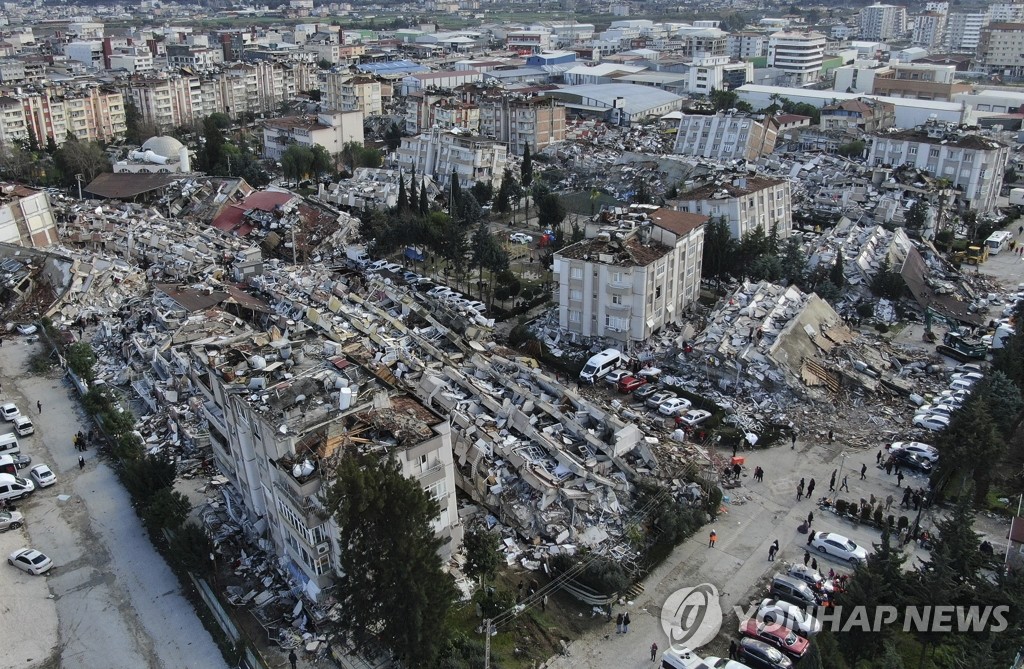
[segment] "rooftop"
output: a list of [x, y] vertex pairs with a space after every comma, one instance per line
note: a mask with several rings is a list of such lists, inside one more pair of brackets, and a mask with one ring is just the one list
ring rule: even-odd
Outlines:
[[566, 258], [627, 267], [636, 266], [644, 267], [665, 255], [670, 251], [668, 247], [656, 242], [650, 242], [644, 243], [634, 234], [622, 240], [614, 239], [606, 241], [596, 238], [583, 240], [561, 250], [556, 254]]
[[651, 213], [651, 219], [655, 225], [671, 232], [678, 237], [684, 236], [708, 222], [709, 217], [701, 214], [677, 211], [665, 208], [661, 208]]
[[771, 187], [785, 183], [784, 180], [758, 176], [748, 176], [742, 178], [721, 182], [711, 181], [680, 194], [678, 199], [682, 201], [711, 199], [718, 193], [725, 192], [728, 197], [741, 197]]

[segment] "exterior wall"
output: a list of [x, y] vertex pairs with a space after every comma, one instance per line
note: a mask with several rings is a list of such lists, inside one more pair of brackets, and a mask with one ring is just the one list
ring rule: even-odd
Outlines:
[[774, 226], [780, 238], [788, 237], [792, 226], [792, 208], [790, 183], [786, 181], [739, 197], [705, 198], [687, 201], [685, 193], [681, 196], [676, 206], [677, 210], [703, 214], [712, 218], [726, 217], [733, 238], [740, 239], [747, 233], [759, 227], [768, 235]]
[[941, 46], [946, 25], [946, 14], [936, 12], [928, 12], [915, 16], [913, 29], [912, 44], [931, 50]]
[[565, 139], [565, 108], [552, 102], [544, 103], [511, 101], [506, 99], [494, 100], [480, 99], [479, 103], [479, 120], [480, 134], [506, 144], [510, 153], [521, 156], [525, 146], [529, 145], [533, 153]]
[[981, 30], [986, 21], [986, 15], [982, 13], [952, 13], [947, 15], [947, 23], [945, 45], [946, 50], [957, 53], [974, 53], [979, 45]]
[[75, 92], [73, 96], [62, 96], [61, 89], [48, 89], [44, 92], [20, 97], [26, 124], [31, 126], [38, 140], [45, 144], [47, 137], [53, 137], [58, 146], [63, 144], [69, 131], [81, 140], [95, 140], [110, 141], [122, 135], [126, 129], [126, 117], [122, 94], [94, 87]]
[[860, 39], [869, 39], [886, 40], [900, 36], [906, 29], [906, 9], [901, 6], [877, 4], [862, 8], [860, 18]]
[[976, 64], [977, 68], [992, 73], [1018, 77], [1024, 75], [1024, 24], [999, 23], [991, 25], [982, 30], [977, 52]]
[[416, 136], [403, 138], [396, 155], [397, 163], [404, 170], [415, 169], [416, 173], [430, 175], [440, 186], [445, 187], [449, 184], [453, 170], [458, 174], [461, 187], [470, 188], [478, 181], [489, 182], [495, 188], [499, 188], [507, 160], [507, 149], [503, 144], [478, 137], [468, 137], [438, 130]]
[[319, 118], [320, 122], [312, 127], [304, 127], [268, 122], [264, 128], [264, 157], [278, 161], [289, 145], [296, 144], [311, 147], [316, 145], [323, 146], [332, 156], [340, 152], [345, 144], [349, 142], [364, 143], [362, 112], [337, 112], [326, 114], [321, 114]]
[[770, 38], [769, 45], [768, 66], [793, 74], [793, 85], [801, 86], [819, 80], [825, 51], [826, 39], [823, 35], [816, 33], [783, 33], [774, 33]]
[[710, 116], [696, 115], [684, 115], [680, 121], [674, 153], [685, 155], [726, 160], [741, 158], [750, 160], [773, 151], [776, 139], [776, 130], [766, 130], [764, 126], [752, 118], [720, 114]]
[[41, 191], [25, 197], [16, 197], [0, 205], [0, 243], [12, 244], [34, 248], [39, 248], [60, 242], [54, 217], [45, 193]]

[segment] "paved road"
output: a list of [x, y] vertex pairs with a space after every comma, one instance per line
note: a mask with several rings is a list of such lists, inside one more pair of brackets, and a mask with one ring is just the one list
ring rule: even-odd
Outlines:
[[[27, 519], [26, 529], [2, 535], [4, 550], [14, 543], [29, 544], [49, 555], [57, 566], [46, 578], [32, 578], [5, 565], [4, 607], [5, 651], [0, 656], [0, 667], [125, 668], [181, 669], [187, 667], [226, 668], [220, 652], [180, 591], [178, 581], [151, 544], [113, 470], [89, 451], [84, 470], [80, 470], [71, 437], [84, 426], [76, 399], [58, 374], [37, 377], [26, 373], [26, 362], [40, 346], [27, 344], [20, 338], [7, 338], [0, 350], [0, 375], [3, 401], [13, 401], [36, 422], [36, 434], [22, 440], [24, 451], [32, 456], [34, 463], [48, 463], [58, 476], [57, 485], [40, 491], [18, 506]], [[42, 416], [36, 412], [36, 400], [43, 402]]]

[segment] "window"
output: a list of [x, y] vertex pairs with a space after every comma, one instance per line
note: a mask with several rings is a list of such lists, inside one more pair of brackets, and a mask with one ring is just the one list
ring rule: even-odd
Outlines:
[[940, 150], [939, 148], [935, 147], [934, 147], [929, 150], [929, 157], [932, 158], [936, 158], [939, 156]]
[[575, 279], [582, 280], [583, 276], [583, 269], [580, 267], [572, 267], [570, 271], [570, 278]]
[[613, 272], [611, 275], [611, 281], [615, 283], [623, 283], [623, 272]]
[[655, 298], [657, 299], [661, 297], [662, 293], [662, 287], [660, 286], [656, 286], [655, 289]]
[[611, 303], [617, 305], [622, 305], [623, 301], [622, 295], [618, 294], [611, 294]]
[[580, 310], [568, 310], [568, 318], [569, 322], [574, 323], [580, 323], [582, 319], [582, 315]]
[[575, 301], [581, 301], [583, 298], [583, 294], [582, 290], [578, 289], [570, 289], [569, 294], [569, 299]]

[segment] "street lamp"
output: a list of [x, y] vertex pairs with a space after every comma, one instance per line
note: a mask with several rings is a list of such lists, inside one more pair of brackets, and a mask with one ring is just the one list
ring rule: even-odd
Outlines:
[[[843, 471], [845, 465], [845, 461], [847, 457], [847, 453], [845, 451], [841, 453], [842, 460], [838, 472], [837, 481], [839, 481], [841, 486]], [[838, 492], [838, 489], [835, 491]]]
[[84, 180], [84, 175], [78, 172], [75, 177], [78, 187], [78, 196], [80, 200], [83, 198], [82, 193], [82, 183]]

